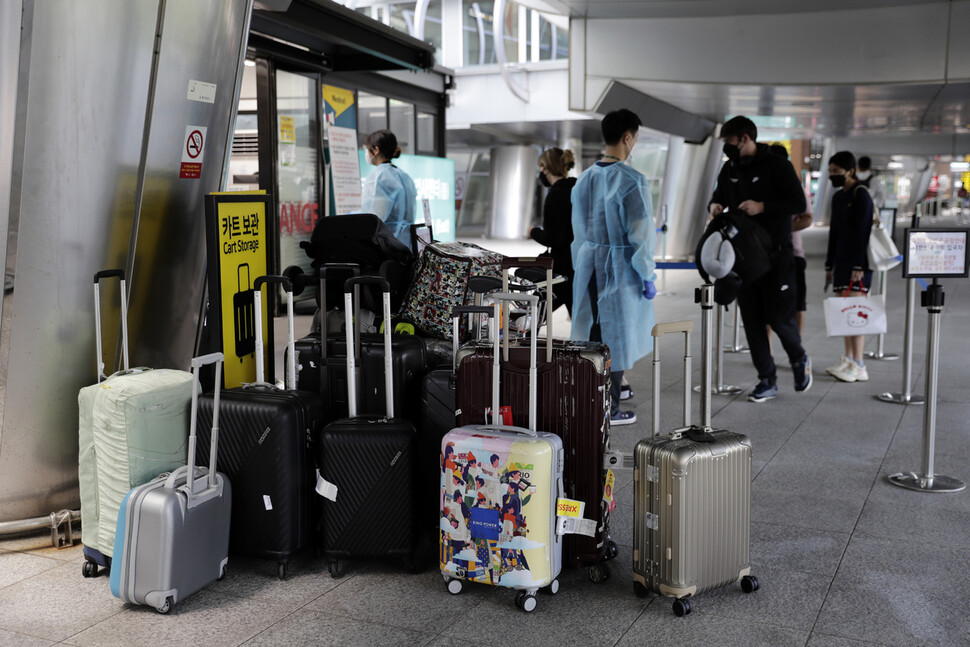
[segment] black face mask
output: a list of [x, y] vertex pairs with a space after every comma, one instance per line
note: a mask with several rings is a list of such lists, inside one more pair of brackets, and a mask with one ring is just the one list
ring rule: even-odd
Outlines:
[[551, 185], [544, 172], [538, 172], [538, 180], [543, 187], [549, 188]]
[[845, 186], [846, 176], [844, 175], [830, 175], [829, 178], [834, 188], [839, 188]]
[[722, 151], [727, 158], [732, 162], [736, 163], [741, 159], [741, 154], [740, 147], [726, 143], [723, 146]]

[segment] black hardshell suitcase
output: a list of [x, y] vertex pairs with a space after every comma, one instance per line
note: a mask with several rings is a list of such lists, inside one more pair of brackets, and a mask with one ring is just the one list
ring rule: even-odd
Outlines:
[[[220, 412], [221, 428], [219, 470], [228, 476], [233, 485], [230, 545], [231, 553], [255, 555], [278, 560], [278, 578], [285, 579], [289, 557], [313, 544], [318, 515], [314, 492], [315, 476], [312, 448], [323, 425], [323, 407], [318, 394], [293, 389], [295, 378], [291, 370], [287, 372], [287, 389], [280, 389], [264, 381], [262, 331], [262, 315], [255, 316], [257, 367], [257, 383], [222, 391]], [[290, 281], [283, 277], [259, 277], [254, 283], [254, 303], [257, 313], [261, 313], [261, 285], [281, 283], [286, 291], [289, 328], [288, 354], [294, 353], [292, 294]], [[199, 399], [199, 459], [207, 464], [213, 399], [210, 393]]]
[[[320, 332], [299, 339], [296, 343], [297, 371], [297, 389], [320, 394], [323, 401], [326, 422], [348, 417], [346, 373], [346, 349], [345, 334], [326, 331], [326, 317], [321, 315]], [[392, 337], [395, 410], [412, 420], [417, 414], [416, 404], [420, 386], [420, 378], [426, 373], [428, 361], [425, 341], [412, 335], [395, 335]], [[380, 410], [384, 401], [384, 381], [381, 377], [384, 363], [383, 334], [362, 334], [360, 338], [357, 356], [360, 360], [359, 382], [360, 408], [367, 411]], [[359, 276], [359, 267], [352, 264], [325, 264], [318, 268], [321, 295], [326, 293], [322, 286], [326, 284], [328, 272], [347, 271]], [[321, 313], [328, 311], [325, 295], [321, 303]]]
[[[609, 347], [602, 343], [553, 340], [548, 326], [544, 357], [539, 357], [537, 405], [538, 426], [561, 435], [566, 452], [564, 475], [565, 497], [586, 502], [585, 516], [597, 522], [595, 536], [571, 534], [564, 536], [563, 563], [575, 567], [586, 565], [592, 582], [602, 582], [609, 576], [609, 570], [603, 562], [617, 556], [618, 549], [609, 532], [610, 506], [604, 494], [606, 480], [605, 455], [609, 452], [610, 374]], [[459, 425], [481, 424], [486, 420], [485, 411], [491, 404], [493, 350], [490, 342], [479, 340], [464, 344], [457, 354], [457, 417]], [[500, 404], [512, 407], [512, 425], [523, 425], [528, 408], [529, 356], [529, 340], [517, 340], [504, 344], [507, 354], [501, 360]], [[551, 283], [552, 258], [509, 258], [503, 260], [503, 282], [507, 291], [509, 269], [513, 267], [537, 267], [547, 270], [547, 285]], [[504, 330], [509, 330], [508, 309], [504, 309]], [[547, 298], [547, 311], [552, 309]]]
[[[454, 340], [450, 364], [430, 370], [421, 380], [417, 417], [415, 419], [419, 437], [418, 475], [420, 475], [418, 501], [433, 501], [435, 492], [440, 489], [440, 480], [436, 475], [435, 467], [438, 466], [441, 440], [444, 435], [456, 427], [456, 367], [454, 363], [459, 348]], [[461, 314], [492, 314], [492, 307], [480, 306], [458, 306], [453, 309], [453, 340], [459, 339], [458, 329]], [[428, 525], [438, 534], [440, 513], [438, 506], [429, 506], [419, 512], [421, 523], [425, 524], [425, 511], [428, 515]]]
[[322, 432], [316, 455], [320, 478], [317, 490], [322, 496], [321, 548], [330, 563], [329, 570], [333, 577], [339, 577], [339, 560], [361, 557], [401, 559], [410, 570], [416, 570], [415, 467], [417, 436], [414, 426], [406, 420], [394, 417], [393, 370], [388, 370], [392, 363], [393, 349], [389, 325], [384, 332], [386, 415], [357, 414], [357, 390], [354, 375], [359, 369], [355, 359], [354, 328], [351, 322], [352, 302], [350, 287], [363, 283], [376, 283], [383, 288], [383, 307], [385, 320], [390, 319], [390, 296], [386, 281], [376, 277], [360, 277], [347, 280], [345, 298], [347, 320], [346, 333], [349, 417], [329, 423]]

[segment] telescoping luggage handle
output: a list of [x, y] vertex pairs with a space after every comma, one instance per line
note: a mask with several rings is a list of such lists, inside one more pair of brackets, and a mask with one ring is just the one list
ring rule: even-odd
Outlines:
[[345, 318], [347, 361], [348, 409], [350, 418], [357, 417], [357, 353], [359, 346], [355, 347], [355, 337], [359, 338], [355, 331], [354, 310], [354, 290], [357, 286], [365, 284], [375, 284], [381, 287], [382, 291], [384, 331], [384, 360], [386, 407], [386, 418], [394, 418], [393, 393], [393, 374], [391, 330], [390, 286], [388, 281], [380, 277], [370, 276], [349, 278], [344, 284]]
[[531, 324], [530, 329], [529, 397], [529, 429], [515, 426], [502, 425], [499, 409], [500, 405], [500, 362], [499, 353], [500, 349], [499, 326], [492, 324], [493, 342], [492, 401], [492, 424], [481, 427], [479, 429], [507, 431], [536, 437], [537, 399], [537, 314], [539, 298], [534, 295], [518, 295], [507, 293], [497, 293], [492, 295], [493, 301], [493, 321], [499, 321], [499, 310], [501, 302], [528, 301], [530, 305]]
[[[318, 288], [320, 297], [320, 331], [321, 339], [320, 380], [321, 388], [325, 388], [329, 382], [328, 373], [328, 355], [326, 339], [327, 335], [327, 308], [326, 295], [327, 275], [328, 271], [350, 271], [355, 279], [360, 276], [360, 264], [348, 263], [328, 263], [320, 266], [316, 271], [319, 282]], [[359, 303], [359, 287], [355, 285], [354, 290], [355, 302]]]
[[693, 331], [693, 321], [678, 321], [656, 324], [653, 328], [651, 333], [654, 338], [653, 367], [653, 399], [652, 403], [653, 413], [652, 429], [654, 437], [660, 433], [660, 365], [659, 340], [664, 334], [673, 333], [683, 333], [685, 341], [684, 362], [684, 390], [683, 407], [684, 427], [690, 427], [691, 401], [691, 350], [690, 337]]
[[[219, 420], [219, 408], [221, 388], [223, 353], [217, 352], [191, 359], [193, 379], [187, 464], [174, 470], [166, 480], [165, 488], [174, 489], [179, 478], [184, 474], [186, 475], [186, 485], [183, 489], [187, 497], [186, 506], [191, 508], [204, 500], [203, 495], [216, 491], [216, 484]], [[195, 463], [197, 435], [199, 372], [202, 367], [209, 364], [216, 364], [215, 375], [215, 386], [213, 400], [213, 417], [210, 446], [210, 463], [208, 471], [208, 488], [196, 492]]]
[[100, 382], [105, 375], [104, 368], [101, 329], [100, 294], [100, 279], [116, 277], [120, 279], [120, 299], [122, 338], [123, 366], [125, 371], [129, 370], [128, 336], [127, 319], [127, 299], [125, 274], [123, 269], [109, 269], [97, 272], [94, 276], [94, 292], [96, 339], [96, 359], [97, 381]]
[[262, 325], [263, 314], [261, 289], [264, 284], [280, 284], [286, 294], [288, 330], [286, 373], [284, 383], [285, 388], [292, 390], [296, 388], [295, 343], [293, 301], [293, 289], [291, 280], [285, 276], [271, 275], [266, 275], [257, 278], [253, 283], [254, 295], [256, 345], [255, 349], [256, 361], [256, 384], [265, 384], [265, 356]]
[[457, 371], [457, 359], [459, 344], [459, 332], [461, 315], [466, 314], [481, 314], [485, 315], [490, 319], [494, 312], [493, 307], [489, 306], [457, 306], [452, 309], [453, 337], [453, 371]]
[[[553, 350], [552, 305], [553, 261], [552, 257], [503, 257], [501, 262], [502, 274], [502, 293], [509, 293], [509, 272], [510, 268], [533, 267], [546, 270], [546, 362], [552, 362]], [[509, 354], [509, 335], [505, 335], [503, 350], [503, 359], [508, 362]], [[503, 316], [502, 328], [509, 331], [509, 313], [507, 308]], [[532, 315], [537, 316], [538, 308]]]

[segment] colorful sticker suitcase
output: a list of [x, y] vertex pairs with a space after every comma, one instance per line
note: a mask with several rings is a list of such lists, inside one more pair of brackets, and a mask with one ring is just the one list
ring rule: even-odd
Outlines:
[[[545, 354], [538, 367], [537, 415], [539, 428], [546, 429], [562, 437], [566, 452], [564, 476], [565, 496], [585, 503], [584, 516], [597, 522], [593, 535], [573, 534], [564, 537], [564, 563], [570, 566], [587, 566], [590, 579], [598, 584], [610, 577], [605, 561], [618, 555], [617, 545], [610, 537], [610, 514], [615, 503], [605, 484], [610, 475], [604, 468], [604, 457], [609, 451], [609, 421], [610, 359], [609, 348], [602, 343], [553, 340], [550, 319], [547, 323]], [[491, 382], [492, 348], [487, 342], [480, 340], [463, 345], [458, 354], [457, 385], [458, 425], [479, 423], [491, 400]], [[527, 409], [529, 346], [525, 340], [509, 340], [507, 335], [503, 341], [502, 372], [500, 402], [521, 416]], [[544, 269], [546, 285], [552, 282], [552, 258], [529, 258], [507, 257], [503, 261], [503, 284], [508, 286], [508, 270], [513, 267]], [[508, 325], [508, 308], [502, 315], [506, 320], [504, 330]], [[552, 306], [546, 297], [546, 311]]]
[[[186, 457], [192, 382], [191, 374], [184, 371], [163, 369], [129, 368], [128, 348], [126, 284], [123, 269], [99, 271], [94, 278], [97, 383], [81, 389], [78, 396], [79, 410], [79, 449], [78, 472], [81, 505], [83, 554], [82, 574], [86, 577], [97, 576], [100, 567], [110, 568], [119, 508], [123, 499], [133, 487], [147, 482], [160, 473], [185, 464]], [[100, 296], [100, 279], [119, 277], [123, 365], [125, 369], [102, 380], [104, 368], [102, 356]]]
[[[529, 613], [537, 607], [536, 593], [541, 588], [557, 594], [562, 563], [562, 539], [557, 521], [557, 504], [562, 491], [563, 448], [561, 438], [555, 434], [536, 431], [535, 329], [537, 297], [527, 296], [532, 305], [531, 372], [529, 406], [529, 429], [500, 425], [499, 403], [498, 326], [493, 324], [494, 349], [492, 425], [473, 425], [456, 428], [444, 436], [441, 447], [440, 534], [440, 568], [450, 594], [460, 594], [465, 581], [517, 589], [516, 606]], [[524, 299], [508, 294], [497, 294], [493, 322], [498, 320], [500, 300]]]
[[[192, 359], [193, 383], [188, 458], [188, 464], [135, 488], [125, 497], [118, 515], [110, 583], [112, 593], [126, 603], [153, 606], [159, 613], [167, 613], [177, 603], [224, 575], [227, 567], [232, 493], [228, 477], [217, 472], [219, 388], [221, 381], [223, 353], [215, 353]], [[201, 366], [216, 363], [215, 379], [216, 391], [210, 453], [211, 459], [208, 469], [195, 467], [198, 396], [198, 374]]]
[[[230, 553], [254, 555], [276, 560], [279, 579], [285, 579], [290, 557], [311, 544], [319, 515], [315, 493], [315, 471], [312, 448], [318, 440], [323, 423], [323, 408], [319, 394], [295, 390], [294, 331], [292, 284], [286, 277], [264, 276], [254, 280], [256, 382], [227, 390], [221, 393], [219, 414], [221, 422], [220, 468], [234, 484]], [[286, 295], [288, 330], [286, 388], [282, 389], [266, 382], [264, 364], [268, 363], [264, 351], [262, 323], [262, 288], [263, 284], [282, 285]], [[208, 461], [209, 427], [213, 417], [214, 395], [205, 394], [199, 400], [199, 460], [204, 463]]]
[[750, 574], [750, 510], [751, 444], [745, 435], [711, 428], [710, 419], [713, 286], [706, 283], [699, 296], [704, 311], [701, 426], [689, 426], [690, 373], [690, 337], [692, 321], [656, 325], [651, 333], [655, 338], [653, 368], [654, 435], [659, 427], [659, 336], [678, 331], [685, 335], [684, 426], [668, 434], [645, 438], [636, 445], [634, 452], [634, 536], [633, 574], [635, 594], [642, 597], [651, 591], [673, 598], [673, 612], [680, 617], [692, 611], [692, 598], [699, 593], [739, 581], [744, 592], [749, 593], [759, 589], [758, 579]]

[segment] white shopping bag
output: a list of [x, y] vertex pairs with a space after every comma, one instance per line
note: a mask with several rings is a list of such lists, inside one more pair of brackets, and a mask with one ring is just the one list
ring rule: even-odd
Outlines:
[[893, 268], [901, 262], [902, 258], [894, 242], [888, 232], [880, 227], [874, 227], [871, 231], [867, 253], [869, 265], [870, 269], [877, 271], [887, 271]]
[[876, 334], [885, 333], [887, 329], [887, 322], [885, 305], [881, 297], [854, 296], [838, 296], [828, 298], [823, 302], [826, 328], [827, 335], [831, 337]]

